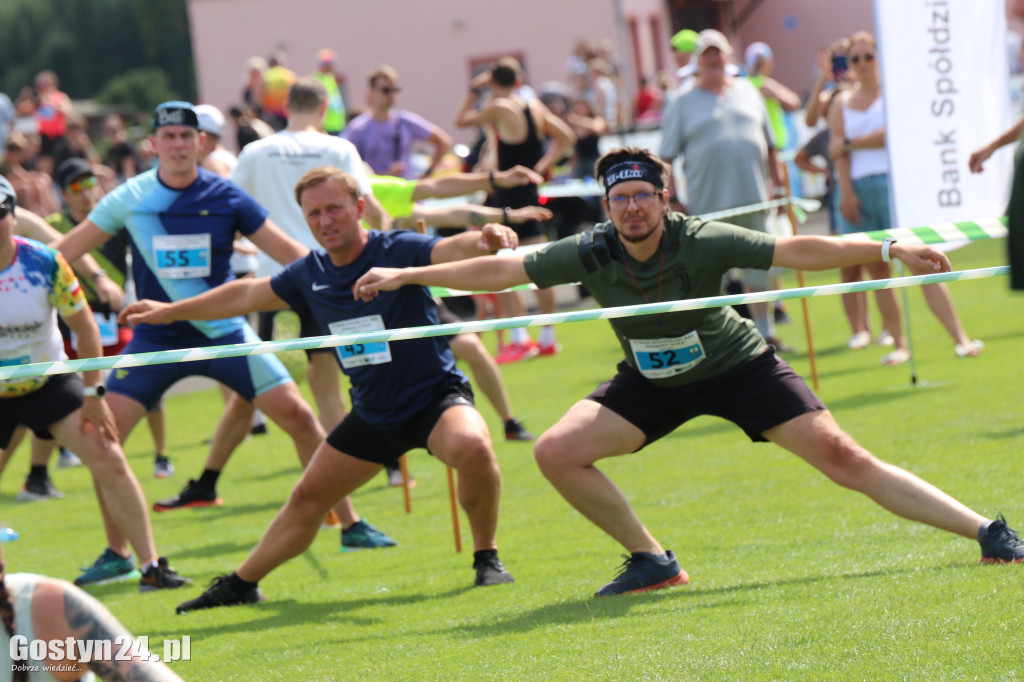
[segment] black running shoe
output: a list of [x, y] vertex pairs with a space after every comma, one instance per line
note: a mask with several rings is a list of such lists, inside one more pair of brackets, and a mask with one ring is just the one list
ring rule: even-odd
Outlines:
[[160, 557], [156, 566], [150, 566], [143, 570], [139, 585], [139, 593], [162, 589], [172, 589], [182, 587], [192, 583], [191, 579], [181, 576], [170, 567], [165, 557]]
[[594, 596], [609, 596], [627, 593], [637, 593], [687, 583], [690, 577], [680, 566], [673, 552], [669, 550], [663, 555], [644, 552], [635, 552], [630, 556], [623, 555], [624, 561], [617, 576], [597, 592]]
[[504, 423], [505, 436], [507, 441], [531, 441], [535, 440], [535, 436], [525, 428], [519, 420], [512, 418]]
[[1004, 517], [1000, 514], [995, 520], [991, 522], [985, 531], [979, 533], [978, 539], [982, 552], [981, 563], [1019, 563], [1024, 562], [1024, 541], [1015, 530], [1009, 528]]
[[242, 605], [267, 601], [266, 597], [257, 586], [247, 590], [237, 588], [229, 575], [223, 575], [215, 578], [210, 582], [207, 589], [197, 598], [184, 602], [176, 607], [176, 613], [181, 614], [191, 611], [221, 606]]
[[198, 486], [194, 480], [190, 479], [180, 493], [172, 497], [158, 501], [153, 504], [154, 511], [161, 512], [185, 508], [193, 508], [222, 505], [224, 501], [217, 496], [215, 491], [209, 491]]
[[475, 586], [487, 586], [514, 582], [514, 579], [506, 569], [496, 553], [474, 558], [474, 568], [476, 572]]

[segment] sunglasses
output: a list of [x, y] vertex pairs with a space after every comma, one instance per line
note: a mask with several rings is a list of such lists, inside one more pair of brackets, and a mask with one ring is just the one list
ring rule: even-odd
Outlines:
[[384, 86], [386, 87], [381, 87], [377, 88], [380, 93], [388, 95], [397, 94], [402, 90], [398, 87], [390, 87]]
[[14, 200], [10, 198], [6, 198], [0, 205], [0, 221], [7, 217], [8, 214], [13, 213], [15, 206]]
[[80, 193], [97, 185], [97, 179], [94, 177], [88, 177], [81, 180], [68, 184], [65, 190], [71, 193]]
[[849, 57], [849, 61], [854, 64], [859, 64], [863, 58], [864, 63], [869, 63], [874, 61], [875, 57], [874, 53], [867, 53], [862, 56], [860, 55], [854, 55]]

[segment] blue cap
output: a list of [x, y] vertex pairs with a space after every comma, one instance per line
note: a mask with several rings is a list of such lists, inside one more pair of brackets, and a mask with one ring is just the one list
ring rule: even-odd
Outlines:
[[180, 125], [200, 129], [199, 118], [194, 106], [190, 103], [185, 101], [169, 101], [156, 106], [153, 117], [153, 130], [170, 125]]

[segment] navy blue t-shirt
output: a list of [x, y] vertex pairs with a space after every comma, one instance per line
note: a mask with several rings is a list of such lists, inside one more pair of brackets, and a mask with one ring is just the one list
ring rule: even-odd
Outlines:
[[[334, 266], [326, 252], [319, 250], [287, 266], [269, 281], [274, 293], [293, 308], [308, 306], [325, 335], [373, 331], [440, 324], [436, 307], [426, 287], [406, 286], [394, 292], [383, 292], [369, 303], [353, 300], [352, 287], [358, 278], [372, 267], [404, 267], [429, 265], [431, 252], [438, 239], [403, 230], [384, 232], [370, 230], [366, 247], [355, 261], [342, 267]], [[336, 358], [352, 384], [351, 397], [354, 412], [374, 426], [389, 427], [411, 418], [431, 404], [442, 387], [467, 381], [457, 368], [446, 337], [424, 338], [336, 347]]]

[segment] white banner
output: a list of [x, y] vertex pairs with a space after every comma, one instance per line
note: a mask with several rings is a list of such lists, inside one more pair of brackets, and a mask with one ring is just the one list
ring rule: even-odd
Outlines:
[[879, 63], [886, 111], [887, 143], [891, 167], [893, 228], [971, 220], [1005, 213], [1012, 169], [1012, 147], [1006, 147], [989, 159], [982, 174], [972, 175], [967, 166], [970, 153], [999, 135], [1011, 125], [1009, 110], [1009, 77], [1004, 0], [874, 0]]

